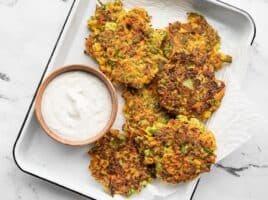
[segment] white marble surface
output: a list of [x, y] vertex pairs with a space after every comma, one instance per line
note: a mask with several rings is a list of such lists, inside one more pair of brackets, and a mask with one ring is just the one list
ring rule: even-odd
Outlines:
[[[0, 199], [9, 200], [43, 200], [50, 199], [81, 200], [85, 198], [59, 188], [23, 173], [16, 167], [12, 158], [12, 147], [40, 77], [42, 70], [46, 63], [71, 4], [72, 0], [0, 0], [0, 122]], [[225, 159], [208, 174], [203, 176], [193, 199], [198, 200], [262, 200], [267, 198], [268, 194], [267, 186], [268, 178], [268, 130], [263, 123], [263, 132], [256, 132], [252, 139]], [[249, 99], [254, 102], [258, 111], [264, 115], [268, 112], [268, 69], [266, 65], [268, 58], [268, 40], [267, 36], [268, 26], [267, 16], [268, 0], [224, 0], [246, 10], [254, 17], [257, 27], [257, 37], [253, 46], [252, 62], [242, 87]]]

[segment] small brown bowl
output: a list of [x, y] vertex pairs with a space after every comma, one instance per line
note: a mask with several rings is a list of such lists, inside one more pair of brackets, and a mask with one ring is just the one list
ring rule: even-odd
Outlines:
[[[70, 65], [62, 67], [54, 71], [44, 80], [39, 89], [37, 93], [35, 104], [35, 111], [36, 117], [40, 125], [47, 135], [55, 140], [60, 143], [73, 146], [80, 146], [89, 144], [94, 142], [103, 136], [110, 129], [114, 122], [117, 114], [118, 106], [118, 102], [115, 89], [109, 79], [101, 72], [95, 69], [85, 65], [79, 64], [73, 64], [75, 65]], [[112, 109], [110, 117], [105, 127], [98, 133], [93, 137], [83, 140], [80, 141], [76, 140], [73, 141], [65, 138], [63, 138], [57, 134], [57, 133], [50, 129], [43, 118], [41, 106], [43, 94], [46, 88], [51, 81], [56, 77], [66, 72], [70, 72], [71, 71], [81, 71], [89, 73], [94, 75], [104, 82], [110, 94], [112, 103]]]

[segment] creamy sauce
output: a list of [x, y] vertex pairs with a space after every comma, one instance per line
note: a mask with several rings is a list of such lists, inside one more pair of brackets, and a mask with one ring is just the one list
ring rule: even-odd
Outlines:
[[66, 139], [77, 140], [83, 140], [94, 136], [104, 128], [110, 117], [112, 108], [111, 96], [105, 84], [97, 77], [88, 73], [80, 71], [73, 71], [64, 73], [58, 76], [49, 83], [43, 94], [41, 106], [43, 117], [48, 127], [60, 136]]

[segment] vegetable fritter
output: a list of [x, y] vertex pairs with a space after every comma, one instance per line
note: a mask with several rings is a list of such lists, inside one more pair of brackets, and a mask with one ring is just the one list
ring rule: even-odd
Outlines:
[[189, 119], [184, 116], [178, 116], [177, 119], [172, 119], [166, 124], [160, 124], [146, 129], [146, 134], [135, 139], [143, 144], [143, 154], [145, 158], [145, 164], [155, 164], [156, 172], [156, 176], [165, 182], [174, 184], [191, 180], [197, 177], [200, 173], [207, 172], [210, 170], [211, 165], [215, 163], [216, 155], [213, 153], [216, 149], [216, 142], [213, 133], [207, 129], [200, 121], [194, 118]]
[[206, 63], [214, 72], [222, 67], [224, 62], [232, 63], [232, 57], [228, 55], [223, 54], [219, 52], [220, 44], [220, 38], [217, 32], [209, 25], [204, 17], [198, 14], [194, 13], [188, 13], [188, 23], [181, 23], [178, 21], [170, 24], [167, 28], [168, 32], [162, 47], [165, 55], [171, 61], [176, 53], [182, 53], [193, 56], [194, 63], [198, 66], [202, 66]]
[[132, 141], [125, 138], [125, 136], [120, 134], [118, 130], [111, 130], [107, 134], [96, 142], [94, 146], [89, 152], [89, 153], [92, 158], [89, 168], [92, 174], [97, 181], [102, 183], [107, 191], [113, 195], [118, 194], [128, 196], [138, 192], [149, 183], [150, 183], [152, 179], [149, 171], [142, 163], [139, 155]]
[[[97, 8], [96, 16], [89, 20], [89, 26], [93, 33], [87, 38], [86, 45], [86, 53], [94, 57], [99, 63], [101, 71], [105, 73], [113, 82], [136, 88], [142, 88], [145, 84], [149, 84], [158, 72], [159, 67], [163, 66], [166, 62], [161, 49], [162, 42], [166, 34], [166, 30], [156, 30], [151, 27], [151, 18], [143, 8], [135, 8], [126, 12], [120, 9], [121, 1], [116, 1], [115, 3], [108, 6], [105, 4]], [[115, 10], [117, 11], [113, 16], [111, 10]]]
[[140, 130], [144, 129], [150, 126], [152, 126], [156, 123], [165, 123], [168, 121], [169, 117], [165, 111], [160, 107], [159, 100], [157, 92], [157, 87], [155, 79], [151, 84], [143, 88], [138, 90], [127, 88], [124, 90], [122, 95], [125, 100], [125, 104], [123, 110], [126, 121], [123, 128], [124, 130], [133, 136], [138, 135], [142, 133]]
[[189, 56], [182, 54], [177, 62], [173, 64], [167, 64], [159, 74], [158, 85], [158, 90], [160, 102], [160, 105], [165, 108], [170, 112], [176, 115], [182, 114], [191, 117], [195, 117], [203, 121], [207, 120], [211, 116], [213, 112], [217, 110], [221, 103], [221, 101], [224, 95], [225, 87], [224, 82], [216, 79], [215, 74], [208, 66], [198, 67], [194, 64]]

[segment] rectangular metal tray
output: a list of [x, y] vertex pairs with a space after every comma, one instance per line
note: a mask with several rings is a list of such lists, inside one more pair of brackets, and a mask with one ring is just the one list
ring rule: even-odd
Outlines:
[[[108, 199], [112, 198], [99, 193], [95, 189], [90, 187], [90, 181], [94, 181], [89, 175], [88, 169], [89, 159], [87, 153], [89, 147], [78, 148], [60, 145], [53, 141], [44, 134], [37, 122], [34, 113], [34, 104], [36, 91], [25, 117], [13, 148], [13, 155], [15, 162], [20, 169], [24, 172], [82, 195], [89, 198]], [[178, 18], [182, 17], [187, 11], [194, 11], [203, 14], [208, 20], [219, 32], [222, 38], [223, 49], [232, 43], [236, 43], [237, 47], [247, 44], [249, 45], [253, 43], [256, 33], [256, 29], [255, 24], [251, 16], [246, 12], [240, 9], [220, 1], [201, 0], [169, 0], [165, 1], [155, 0], [147, 0], [144, 6], [140, 4], [148, 10], [153, 9], [152, 4], [158, 2], [163, 4], [163, 9], [178, 9]], [[86, 20], [94, 13], [96, 1], [92, 0], [73, 0], [72, 4], [56, 43], [42, 75], [37, 90], [48, 72], [57, 67], [74, 63], [79, 63], [97, 67], [97, 64], [87, 56], [83, 54], [84, 42], [84, 38], [88, 36], [89, 32], [86, 27]], [[183, 199], [188, 200], [192, 198], [199, 181], [195, 181], [187, 186], [184, 194], [176, 194], [166, 199]], [[171, 21], [171, 19], [163, 19], [158, 18], [156, 19], [164, 22], [162, 23]], [[130, 0], [130, 2], [138, 5], [138, 1]]]

